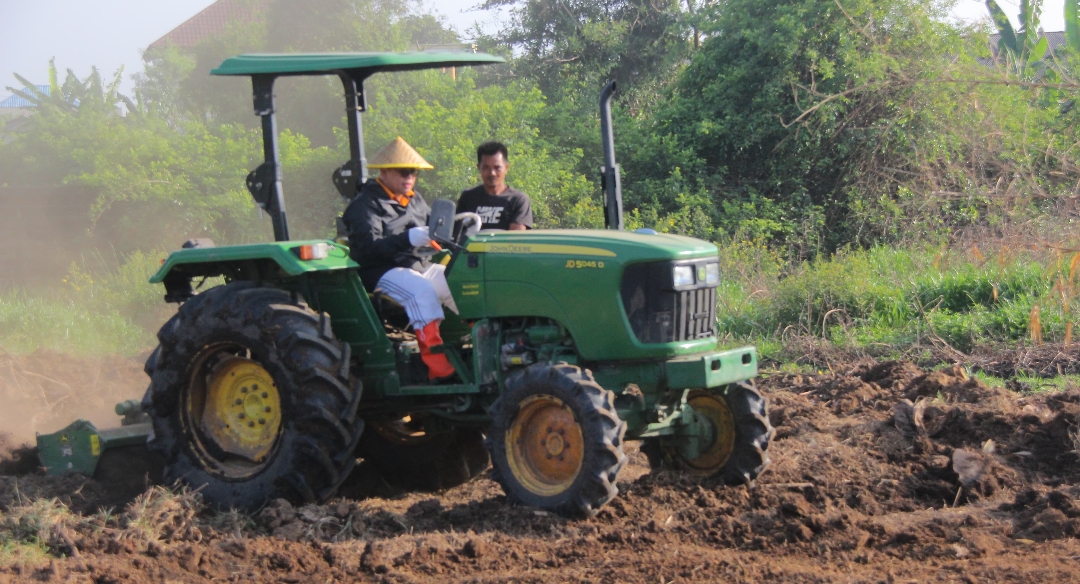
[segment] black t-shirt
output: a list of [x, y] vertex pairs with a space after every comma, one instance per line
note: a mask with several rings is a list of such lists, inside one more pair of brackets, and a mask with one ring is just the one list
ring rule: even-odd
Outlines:
[[473, 212], [479, 214], [482, 220], [482, 229], [497, 229], [508, 230], [511, 223], [521, 224], [529, 228], [533, 228], [533, 221], [530, 198], [524, 193], [509, 186], [501, 195], [489, 195], [482, 185], [462, 192], [456, 207], [456, 213]]

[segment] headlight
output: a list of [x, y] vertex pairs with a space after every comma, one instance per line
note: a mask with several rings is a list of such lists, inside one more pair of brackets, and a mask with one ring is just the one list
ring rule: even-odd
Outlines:
[[706, 284], [714, 286], [719, 284], [720, 278], [719, 263], [710, 263], [705, 265], [705, 276], [704, 280]]
[[677, 287], [693, 285], [694, 281], [694, 272], [692, 266], [676, 266], [673, 270], [673, 286]]

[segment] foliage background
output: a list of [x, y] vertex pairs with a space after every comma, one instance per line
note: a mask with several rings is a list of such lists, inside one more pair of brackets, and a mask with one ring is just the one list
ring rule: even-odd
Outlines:
[[[464, 42], [508, 58], [506, 65], [446, 72], [434, 71], [375, 76], [367, 85], [370, 110], [364, 121], [369, 151], [401, 134], [435, 165], [417, 188], [428, 198], [450, 198], [477, 182], [473, 150], [482, 140], [501, 139], [511, 147], [511, 183], [531, 194], [541, 227], [595, 227], [602, 224], [598, 180], [600, 161], [597, 97], [606, 80], [619, 82], [615, 124], [629, 224], [717, 241], [727, 274], [721, 296], [721, 327], [733, 342], [775, 342], [791, 331], [861, 348], [909, 346], [931, 335], [964, 352], [984, 343], [1032, 342], [1033, 314], [1047, 337], [1066, 338], [1075, 276], [1077, 160], [1075, 47], [1039, 50], [1037, 4], [1026, 2], [1026, 28], [1013, 32], [1013, 45], [992, 45], [993, 21], [967, 27], [948, 21], [949, 0], [488, 0], [485, 7], [508, 9], [501, 30], [456, 32], [411, 0], [251, 0], [264, 3], [263, 19], [237, 26], [189, 51], [170, 49], [147, 55], [132, 96], [116, 93], [119, 77], [62, 75], [50, 64], [54, 89], [27, 122], [0, 142], [0, 187], [24, 185], [89, 188], [95, 196], [85, 212], [89, 247], [48, 290], [10, 290], [0, 300], [2, 306], [65, 303], [150, 331], [162, 315], [155, 293], [128, 276], [188, 237], [210, 237], [223, 244], [270, 239], [272, 231], [243, 188], [244, 175], [259, 162], [259, 138], [246, 79], [210, 77], [207, 72], [227, 56], [246, 51], [402, 50]], [[288, 78], [277, 85], [287, 207], [297, 237], [330, 237], [343, 204], [329, 181], [330, 172], [347, 158], [339, 84], [332, 78]], [[10, 335], [0, 343], [25, 348], [57, 342]], [[2, 330], [54, 330], [58, 327], [11, 324]], [[129, 353], [134, 345], [117, 342], [100, 346]], [[116, 329], [115, 338], [146, 338]]]

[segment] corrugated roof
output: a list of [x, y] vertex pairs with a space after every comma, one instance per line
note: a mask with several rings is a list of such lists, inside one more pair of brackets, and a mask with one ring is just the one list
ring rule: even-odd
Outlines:
[[[1056, 55], [1058, 50], [1068, 45], [1064, 31], [1053, 31], [1051, 32], [1040, 32], [1040, 37], [1045, 37], [1048, 42], [1048, 51], [1045, 58], [1049, 58], [1052, 55]], [[999, 34], [993, 34], [989, 37], [992, 53], [996, 59], [998, 50], [998, 45], [1001, 35]]]
[[[35, 107], [35, 104], [24, 98], [17, 95], [12, 95], [0, 102], [0, 108], [18, 108]], [[36, 85], [35, 87], [44, 94], [48, 95], [50, 92], [50, 85]]]
[[147, 52], [167, 47], [188, 48], [225, 31], [230, 24], [255, 20], [264, 12], [268, 0], [218, 0], [165, 35], [149, 45]]

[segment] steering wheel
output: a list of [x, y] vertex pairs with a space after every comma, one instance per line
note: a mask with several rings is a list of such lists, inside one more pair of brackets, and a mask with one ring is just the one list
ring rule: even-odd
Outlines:
[[482, 219], [477, 213], [471, 212], [464, 212], [454, 215], [454, 222], [462, 221], [462, 228], [457, 237], [455, 243], [460, 244], [467, 240], [478, 232], [482, 226]]

